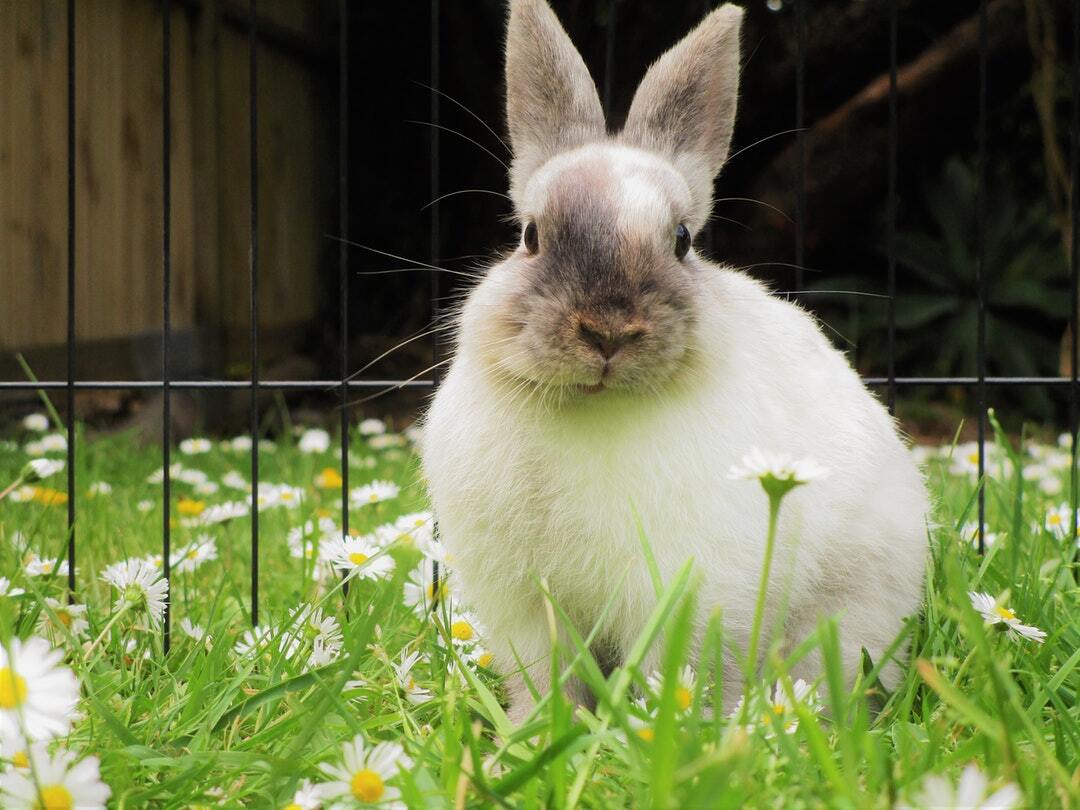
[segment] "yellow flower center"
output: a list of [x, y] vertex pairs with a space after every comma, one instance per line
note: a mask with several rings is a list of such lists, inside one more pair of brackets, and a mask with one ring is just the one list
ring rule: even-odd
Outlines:
[[70, 792], [62, 785], [49, 785], [41, 788], [39, 800], [35, 806], [39, 810], [72, 810], [74, 807], [74, 801]]
[[494, 658], [493, 654], [489, 652], [486, 652], [478, 657], [477, 662], [478, 665], [485, 668], [489, 668]]
[[286, 491], [281, 493], [280, 498], [283, 501], [291, 501], [294, 497], [292, 492]]
[[1047, 519], [1048, 524], [1053, 525], [1059, 525], [1062, 523], [1062, 519], [1060, 515], [1056, 513], [1051, 513]]
[[72, 616], [66, 609], [60, 609], [55, 611], [57, 620], [65, 627], [70, 628], [72, 623]]
[[351, 781], [351, 792], [359, 800], [365, 802], [374, 802], [379, 800], [385, 791], [383, 780], [378, 773], [365, 767], [354, 774]]
[[379, 497], [377, 493], [372, 492], [368, 497], [369, 503], [376, 503], [379, 501]]
[[692, 693], [687, 687], [680, 686], [675, 689], [675, 698], [680, 710], [684, 711], [688, 709], [692, 701]]
[[41, 566], [43, 572], [47, 574], [52, 572], [54, 567], [54, 563], [50, 561], [44, 561]]
[[1006, 621], [1012, 621], [1016, 619], [1016, 615], [1013, 610], [1000, 606], [996, 606], [995, 611], [1000, 618]]
[[364, 564], [369, 559], [368, 555], [358, 552], [351, 552], [348, 557], [349, 561], [358, 566]]
[[411, 534], [407, 533], [399, 534], [398, 541], [405, 545], [411, 545], [415, 543], [415, 540]]
[[970, 464], [977, 465], [978, 463], [979, 457], [978, 453], [971, 453], [967, 458]]
[[177, 506], [177, 510], [180, 514], [190, 516], [196, 516], [202, 513], [205, 509], [205, 503], [201, 501], [185, 498], [178, 501]]
[[24, 769], [29, 768], [30, 763], [28, 757], [27, 752], [23, 751], [18, 751], [12, 756], [11, 760], [14, 767]]
[[474, 628], [466, 621], [460, 620], [451, 624], [451, 634], [453, 638], [462, 641], [469, 641], [473, 639], [475, 635]]
[[652, 742], [655, 737], [655, 731], [650, 727], [643, 727], [636, 730], [637, 735], [643, 740], [647, 742]]
[[198, 549], [194, 549], [187, 552], [186, 558], [193, 561], [198, 558]]
[[25, 680], [8, 667], [0, 668], [0, 709], [13, 709], [23, 704], [27, 696], [28, 690]]
[[303, 810], [299, 804], [292, 802], [285, 806], [283, 810]]

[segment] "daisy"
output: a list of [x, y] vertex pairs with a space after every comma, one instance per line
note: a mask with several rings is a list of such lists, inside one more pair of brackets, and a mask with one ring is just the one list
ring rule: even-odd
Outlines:
[[219, 485], [215, 482], [207, 480], [194, 486], [194, 490], [196, 494], [204, 496], [216, 494], [219, 490]]
[[384, 450], [403, 447], [407, 443], [404, 437], [397, 434], [389, 433], [373, 436], [369, 438], [368, 443], [371, 448], [375, 450]]
[[170, 562], [172, 569], [179, 573], [188, 573], [193, 571], [204, 563], [218, 558], [218, 552], [215, 539], [209, 535], [203, 534], [195, 538], [194, 542], [177, 550], [171, 557]]
[[[752, 722], [756, 719], [764, 730], [767, 737], [773, 735], [778, 727], [785, 733], [792, 734], [797, 730], [799, 723], [796, 705], [801, 705], [813, 714], [819, 714], [822, 708], [814, 689], [802, 679], [798, 679], [791, 685], [795, 703], [791, 702], [782, 680], [777, 680], [770, 695], [767, 690], [763, 700], [756, 696], [751, 699], [751, 708], [748, 715]], [[740, 699], [730, 717], [739, 717], [743, 711], [744, 700]]]
[[[680, 712], [686, 712], [690, 708], [693, 698], [696, 685], [696, 671], [688, 665], [683, 667], [678, 677], [675, 692], [676, 704]], [[653, 672], [647, 679], [648, 685], [658, 699], [663, 689], [663, 680], [660, 672]]]
[[490, 669], [494, 659], [494, 654], [478, 644], [466, 650], [461, 653], [461, 657], [482, 668]]
[[1045, 528], [1049, 532], [1058, 540], [1064, 540], [1072, 531], [1073, 516], [1068, 504], [1064, 503], [1057, 507], [1050, 507], [1047, 512], [1045, 520]]
[[250, 435], [239, 435], [230, 440], [223, 442], [223, 449], [236, 453], [245, 453], [251, 451], [253, 444]]
[[210, 506], [199, 516], [194, 525], [212, 525], [222, 523], [239, 518], [246, 517], [250, 514], [250, 505], [244, 501], [233, 501]]
[[[164, 482], [165, 472], [164, 468], [158, 468], [147, 477], [147, 482], [153, 484]], [[171, 479], [177, 479], [184, 468], [178, 461], [169, 466], [169, 475]]]
[[213, 448], [212, 442], [208, 439], [200, 437], [195, 437], [180, 441], [179, 448], [184, 455], [199, 455], [209, 453]]
[[22, 421], [22, 426], [24, 430], [35, 432], [45, 432], [49, 427], [49, 421], [46, 415], [41, 413], [33, 413], [24, 417]]
[[44, 602], [51, 610], [51, 614], [45, 610], [41, 611], [37, 625], [37, 632], [49, 639], [53, 644], [59, 645], [68, 639], [68, 634], [77, 640], [85, 636], [89, 626], [85, 616], [88, 607], [83, 604], [67, 604], [51, 597], [45, 597]]
[[354, 507], [379, 503], [397, 497], [400, 491], [399, 486], [389, 481], [377, 480], [356, 488], [350, 491], [349, 498]]
[[24, 641], [13, 637], [7, 647], [0, 647], [0, 731], [8, 735], [22, 730], [29, 740], [45, 740], [68, 734], [79, 697], [79, 684], [71, 670], [62, 664], [63, 654], [42, 637], [32, 637]]
[[57, 558], [41, 558], [34, 554], [24, 563], [24, 571], [29, 576], [49, 576], [54, 574], [58, 574], [64, 576], [68, 574], [69, 567], [66, 559], [60, 560]]
[[200, 470], [189, 468], [182, 468], [175, 477], [180, 482], [193, 486], [198, 486], [206, 483], [210, 480], [208, 474]]
[[981, 614], [985, 622], [992, 626], [1001, 625], [1003, 629], [1007, 631], [1016, 638], [1026, 638], [1042, 644], [1047, 634], [1039, 628], [1021, 623], [1014, 611], [999, 604], [989, 593], [969, 592], [969, 598], [973, 608]]
[[[628, 724], [632, 732], [643, 741], [652, 742], [655, 738], [655, 731], [653, 725], [655, 721], [654, 713], [649, 711], [643, 698], [636, 698], [632, 704], [636, 711], [628, 712], [627, 717]], [[625, 742], [625, 736], [621, 733], [617, 733], [617, 736]]]
[[[431, 572], [425, 567], [421, 567], [410, 573], [409, 579], [404, 586], [404, 603], [411, 608], [418, 614], [424, 615], [435, 601], [435, 592], [436, 588]], [[438, 587], [439, 600], [444, 599], [449, 593], [446, 576], [441, 571]]]
[[222, 484], [228, 488], [246, 492], [249, 492], [251, 488], [249, 483], [237, 470], [230, 470], [222, 479]]
[[102, 579], [117, 589], [121, 593], [114, 605], [115, 610], [131, 609], [137, 612], [146, 612], [152, 624], [156, 625], [160, 623], [165, 609], [169, 583], [161, 577], [159, 571], [142, 559], [132, 559], [123, 561], [108, 567], [101, 575]]
[[912, 806], [905, 803], [897, 805], [898, 810], [912, 810], [912, 808], [941, 808], [945, 810], [992, 810], [1005, 810], [1022, 805], [1023, 798], [1019, 789], [1014, 783], [1008, 783], [988, 796], [989, 780], [973, 762], [964, 768], [955, 790], [949, 780], [941, 776], [935, 775], [927, 776], [922, 782], [921, 789]]
[[59, 453], [67, 451], [68, 445], [66, 437], [60, 433], [55, 433], [44, 436], [41, 440], [41, 445], [46, 453], [53, 452]]
[[1059, 495], [1063, 490], [1064, 486], [1062, 480], [1056, 476], [1050, 475], [1039, 480], [1038, 485], [1039, 490], [1045, 495], [1053, 497]]
[[199, 643], [203, 643], [209, 645], [212, 641], [212, 639], [203, 627], [190, 621], [186, 616], [180, 620], [180, 627], [182, 631], [186, 636]]
[[741, 464], [730, 466], [728, 478], [734, 480], [758, 480], [770, 495], [782, 495], [794, 487], [827, 476], [829, 471], [811, 459], [794, 460], [787, 455], [764, 452], [753, 447], [748, 454], [743, 457]]
[[33, 501], [37, 492], [37, 487], [24, 485], [12, 490], [9, 497], [11, 502], [19, 503]]
[[325, 615], [322, 609], [308, 605], [303, 605], [294, 609], [290, 614], [289, 621], [290, 631], [296, 638], [310, 643], [312, 647], [318, 649], [318, 663], [308, 662], [312, 666], [322, 665], [337, 657], [343, 645], [343, 637], [340, 624], [335, 617]]
[[21, 588], [11, 588], [11, 584], [9, 579], [5, 577], [0, 577], [0, 597], [12, 597], [24, 594], [26, 592]]
[[330, 444], [330, 436], [327, 431], [320, 429], [309, 429], [302, 434], [298, 444], [298, 449], [305, 454], [320, 454], [328, 451]]
[[296, 790], [290, 803], [284, 806], [283, 810], [319, 810], [322, 804], [319, 792], [318, 787], [313, 785], [310, 780], [305, 779]]
[[387, 577], [394, 569], [394, 559], [386, 554], [368, 537], [357, 537], [345, 536], [339, 539], [335, 538], [327, 544], [327, 557], [332, 565], [349, 578], [355, 576], [368, 579], [377, 579]]
[[431, 700], [433, 696], [430, 690], [419, 686], [411, 674], [412, 669], [421, 658], [420, 651], [415, 651], [407, 655], [403, 652], [398, 661], [392, 665], [397, 683], [408, 702], [418, 705], [425, 703]]
[[87, 491], [88, 497], [106, 496], [112, 493], [112, 487], [108, 482], [102, 481], [92, 482]]
[[27, 772], [16, 769], [0, 775], [0, 790], [4, 795], [4, 806], [8, 808], [24, 808], [28, 810], [72, 810], [104, 810], [112, 791], [101, 779], [98, 758], [91, 755], [76, 763], [76, 754], [60, 749], [52, 757], [41, 743], [31, 747], [29, 756], [33, 768]]
[[386, 433], [387, 427], [383, 420], [375, 418], [363, 419], [359, 424], [359, 431], [362, 436], [371, 436], [380, 435]]
[[239, 641], [234, 645], [234, 652], [238, 658], [256, 657], [262, 654], [274, 634], [274, 629], [267, 626], [262, 626], [246, 630]]
[[471, 645], [479, 641], [480, 636], [483, 635], [483, 628], [476, 616], [470, 610], [452, 613], [449, 628], [449, 633], [455, 645]]
[[29, 461], [24, 467], [20, 476], [25, 483], [35, 483], [50, 477], [65, 469], [65, 464], [64, 460], [39, 458]]
[[181, 515], [189, 517], [196, 517], [202, 514], [206, 508], [206, 504], [204, 501], [187, 498], [181, 498], [176, 505], [177, 512]]
[[[959, 531], [960, 537], [963, 542], [973, 545], [977, 545], [978, 541], [978, 522], [966, 522], [961, 527]], [[987, 531], [984, 524], [983, 539], [985, 548], [991, 547], [1002, 536], [998, 533]]]
[[410, 768], [412, 763], [399, 744], [390, 742], [381, 742], [368, 750], [362, 735], [357, 735], [352, 741], [344, 744], [340, 764], [322, 762], [318, 768], [333, 781], [320, 784], [318, 790], [323, 799], [331, 801], [332, 808], [349, 808], [364, 804], [378, 804], [391, 807], [406, 807], [399, 799], [400, 790], [386, 784], [398, 775], [400, 769]]

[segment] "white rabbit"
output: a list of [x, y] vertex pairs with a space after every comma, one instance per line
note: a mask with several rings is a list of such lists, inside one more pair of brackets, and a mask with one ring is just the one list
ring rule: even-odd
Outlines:
[[[548, 690], [551, 646], [539, 579], [585, 637], [615, 593], [593, 651], [605, 669], [621, 663], [657, 601], [638, 536], [638, 519], [666, 582], [691, 557], [700, 578], [698, 631], [716, 608], [722, 612], [725, 640], [746, 654], [768, 525], [766, 496], [755, 483], [728, 479], [729, 468], [753, 447], [811, 458], [831, 471], [828, 477], [798, 488], [784, 500], [764, 628], [785, 598], [784, 649], [789, 651], [814, 631], [821, 615], [839, 615], [844, 664], [853, 674], [863, 647], [878, 661], [920, 604], [927, 546], [925, 486], [889, 415], [803, 309], [775, 297], [743, 273], [703, 261], [691, 241], [710, 216], [713, 179], [727, 158], [736, 109], [741, 9], [722, 5], [649, 69], [636, 94], [623, 132], [609, 137], [598, 97], [585, 65], [545, 0], [511, 0], [506, 51], [507, 107], [514, 157], [509, 186], [523, 233], [520, 245], [485, 274], [463, 303], [453, 362], [426, 416], [422, 445], [424, 470], [457, 587], [484, 625], [497, 668], [508, 677], [512, 718], [522, 720], [532, 707], [516, 658], [542, 692]], [[726, 703], [739, 693], [742, 675], [730, 652], [726, 660]], [[820, 660], [810, 655], [795, 672], [811, 679], [819, 674]], [[590, 701], [580, 684], [569, 688], [575, 700]], [[886, 671], [887, 683], [899, 674], [894, 662]]]

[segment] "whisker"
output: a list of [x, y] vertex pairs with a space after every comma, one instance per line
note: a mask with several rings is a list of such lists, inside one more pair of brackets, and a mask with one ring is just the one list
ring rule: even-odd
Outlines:
[[512, 154], [512, 150], [508, 144], [476, 113], [461, 102], [438, 89], [419, 81], [414, 80], [414, 83], [419, 85], [435, 93], [448, 100], [466, 112], [481, 124], [489, 133], [493, 135], [506, 150], [510, 154]]
[[417, 268], [427, 268], [433, 270], [452, 272], [444, 268], [413, 259], [377, 249], [348, 239], [330, 234], [324, 234], [324, 237], [336, 241], [374, 253], [391, 258], [410, 263], [417, 266]]
[[431, 336], [447, 329], [449, 325], [444, 326], [438, 326], [434, 328], [414, 335], [398, 343], [398, 344], [379, 355], [351, 374], [347, 379], [351, 380], [355, 378], [384, 358], [406, 345], [414, 341]]
[[771, 134], [760, 139], [749, 145], [738, 150], [727, 158], [726, 162], [730, 163], [737, 156], [761, 144], [770, 140], [784, 135], [793, 134], [802, 131], [808, 131], [810, 127], [801, 127], [799, 128], [794, 128]]
[[423, 206], [419, 211], [423, 211], [432, 206], [448, 198], [467, 193], [482, 193], [500, 197], [507, 200], [513, 200], [509, 195], [496, 191], [485, 189], [464, 189], [444, 194]]
[[824, 272], [823, 270], [785, 262], [761, 262], [742, 266], [737, 269], [742, 270], [748, 270], [763, 267], [768, 267], [772, 266], [799, 269], [809, 272], [820, 273]]
[[775, 291], [774, 295], [797, 295], [801, 296], [806, 295], [844, 295], [868, 297], [888, 300], [890, 296], [886, 295], [860, 291], [830, 290], [800, 290], [798, 291]]
[[446, 358], [418, 372], [414, 375], [394, 385], [368, 396], [349, 402], [346, 407], [354, 407], [363, 404], [393, 391], [401, 389], [407, 384], [415, 380], [421, 376], [443, 365], [450, 363], [453, 358]]
[[491, 151], [477, 141], [449, 127], [439, 124], [435, 124], [431, 122], [409, 119], [404, 122], [408, 123], [427, 126], [441, 130], [457, 136], [473, 144], [493, 158], [509, 172], [511, 167]]
[[354, 275], [361, 276], [371, 276], [393, 274], [412, 272], [440, 272], [470, 278], [475, 278], [479, 277], [477, 274], [466, 271], [453, 270], [445, 268], [429, 267], [425, 266], [423, 267], [409, 267], [384, 270], [362, 271], [354, 271]]
[[736, 201], [752, 203], [766, 207], [779, 214], [793, 224], [794, 222], [789, 215], [780, 209], [766, 202], [751, 198], [739, 197], [716, 198], [715, 202], [720, 203], [718, 202]]

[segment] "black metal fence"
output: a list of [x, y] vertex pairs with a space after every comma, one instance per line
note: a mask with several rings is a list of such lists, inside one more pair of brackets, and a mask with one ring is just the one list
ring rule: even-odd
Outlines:
[[[349, 0], [339, 0], [340, 28], [338, 63], [339, 89], [339, 256], [340, 326], [340, 379], [264, 381], [259, 377], [259, 267], [257, 93], [259, 40], [257, 0], [249, 0], [248, 17], [250, 119], [249, 212], [250, 377], [247, 381], [225, 380], [174, 381], [170, 378], [171, 294], [170, 239], [171, 157], [170, 0], [161, 0], [163, 161], [162, 294], [162, 380], [78, 380], [75, 317], [76, 223], [75, 0], [67, 0], [67, 336], [66, 379], [47, 381], [0, 381], [0, 390], [56, 390], [65, 392], [67, 416], [67, 465], [68, 587], [74, 592], [77, 537], [75, 398], [76, 391], [119, 389], [160, 391], [164, 400], [162, 434], [164, 459], [162, 544], [164, 576], [170, 577], [171, 508], [170, 503], [170, 392], [175, 389], [248, 389], [251, 440], [251, 622], [259, 623], [259, 512], [256, 501], [259, 482], [259, 392], [269, 390], [337, 390], [340, 396], [341, 466], [342, 487], [341, 518], [345, 533], [349, 527], [349, 392], [397, 387], [430, 388], [437, 384], [441, 348], [435, 331], [431, 345], [432, 365], [429, 379], [357, 379], [349, 375], [349, 275], [347, 271], [349, 208], [348, 154], [349, 56]], [[976, 272], [978, 303], [976, 376], [898, 377], [895, 372], [896, 338], [896, 247], [898, 136], [897, 48], [898, 0], [887, 0], [889, 13], [888, 196], [887, 213], [888, 356], [886, 376], [863, 378], [867, 385], [883, 389], [891, 412], [902, 389], [924, 386], [962, 386], [974, 390], [977, 407], [978, 470], [980, 481], [984, 473], [988, 388], [995, 387], [1067, 386], [1072, 456], [1070, 495], [1075, 536], [1078, 504], [1077, 433], [1080, 416], [1080, 328], [1080, 265], [1076, 249], [1071, 250], [1071, 367], [1069, 377], [991, 377], [987, 375], [985, 253], [986, 244], [987, 40], [987, 0], [979, 0], [979, 65], [977, 133]], [[798, 152], [795, 195], [794, 296], [801, 289], [806, 213], [805, 61], [808, 0], [794, 0], [797, 38], [797, 65], [793, 120]], [[1080, 239], [1080, 214], [1076, 201], [1080, 195], [1080, 3], [1072, 3], [1072, 83], [1070, 142], [1072, 245]], [[440, 0], [430, 0], [431, 116], [429, 175], [431, 199], [440, 199]], [[606, 34], [604, 102], [610, 104], [616, 20], [613, 6]], [[440, 257], [438, 205], [431, 217], [429, 269], [438, 270]], [[985, 493], [980, 485], [978, 496], [978, 548], [982, 554], [985, 517]], [[432, 315], [437, 315], [440, 290], [439, 273], [431, 272]], [[163, 639], [168, 647], [170, 622], [166, 610]]]

